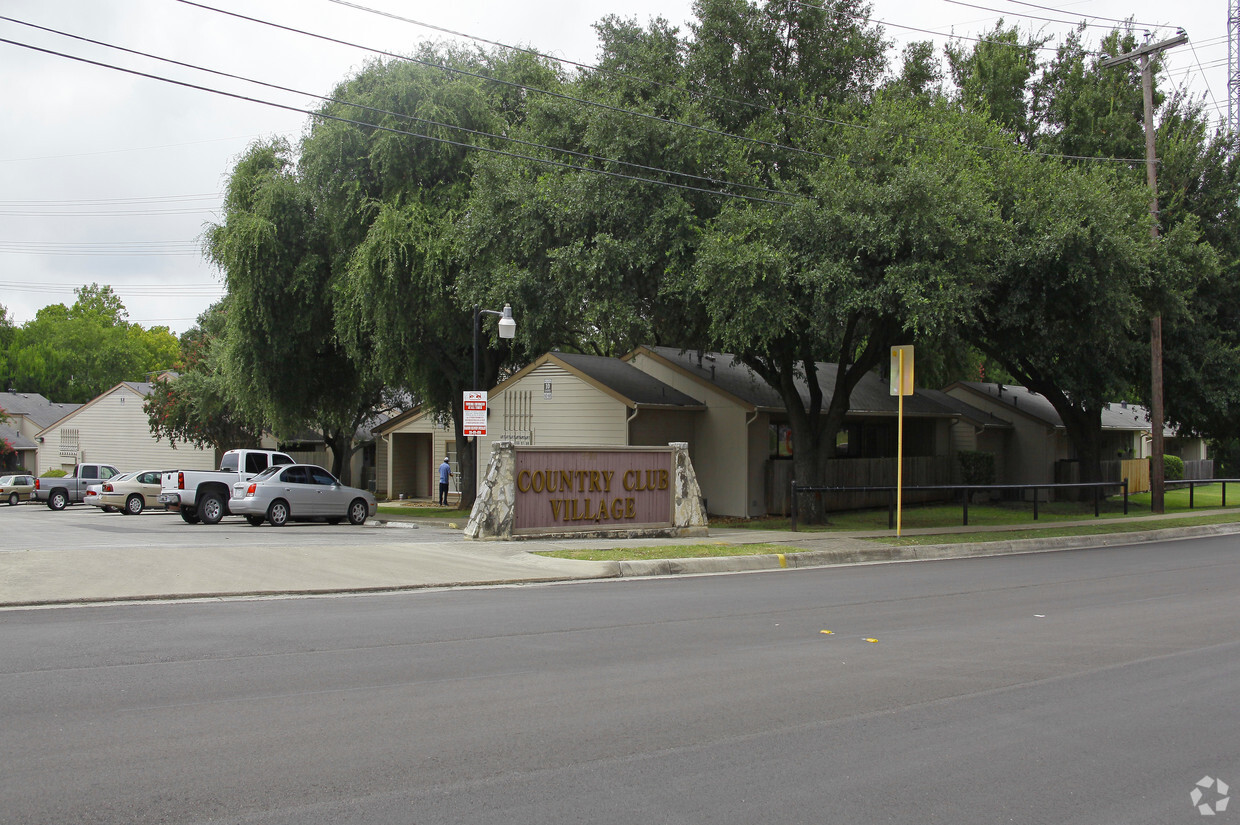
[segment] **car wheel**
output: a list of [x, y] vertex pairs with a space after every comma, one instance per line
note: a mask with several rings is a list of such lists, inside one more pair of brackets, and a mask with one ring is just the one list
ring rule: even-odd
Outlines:
[[367, 519], [369, 509], [367, 504], [364, 500], [359, 498], [354, 500], [349, 506], [348, 515], [349, 522], [354, 525], [363, 525]]
[[225, 513], [223, 502], [217, 494], [208, 494], [200, 500], [198, 507], [198, 514], [203, 524], [210, 525], [214, 525], [219, 523]]
[[143, 497], [137, 494], [133, 494], [127, 498], [123, 512], [128, 515], [137, 515], [143, 512], [145, 505]]
[[55, 490], [50, 495], [48, 501], [48, 506], [51, 510], [58, 511], [64, 510], [67, 505], [68, 501], [67, 493], [62, 490]]
[[257, 515], [247, 515], [246, 518], [247, 522], [252, 526], [257, 527], [261, 525], [264, 521], [264, 517]]
[[270, 504], [267, 513], [267, 519], [271, 522], [272, 526], [279, 527], [286, 525], [290, 517], [289, 506], [283, 499], [277, 499]]
[[199, 523], [199, 519], [197, 512], [194, 508], [181, 507], [179, 512], [183, 521], [189, 524], [195, 524]]
[[14, 506], [18, 504], [20, 499], [18, 493], [14, 492], [9, 497], [8, 501], [10, 506]]

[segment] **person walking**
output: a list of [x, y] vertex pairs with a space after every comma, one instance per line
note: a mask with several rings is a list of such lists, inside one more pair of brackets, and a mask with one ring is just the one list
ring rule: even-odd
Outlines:
[[440, 506], [447, 506], [447, 500], [450, 474], [451, 468], [449, 458], [445, 457], [442, 464], [439, 467], [439, 502]]

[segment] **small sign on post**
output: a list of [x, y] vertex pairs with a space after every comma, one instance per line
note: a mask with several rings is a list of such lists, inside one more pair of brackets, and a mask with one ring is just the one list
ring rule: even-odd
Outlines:
[[902, 530], [903, 447], [903, 430], [904, 396], [913, 394], [913, 345], [904, 345], [891, 348], [891, 367], [890, 394], [898, 396], [897, 476], [896, 495], [896, 525], [897, 537], [901, 536]]
[[890, 376], [890, 395], [897, 396], [913, 395], [914, 378], [913, 359], [913, 344], [891, 347]]
[[487, 405], [488, 395], [487, 391], [464, 391], [462, 424], [464, 437], [479, 436], [485, 437], [487, 433]]

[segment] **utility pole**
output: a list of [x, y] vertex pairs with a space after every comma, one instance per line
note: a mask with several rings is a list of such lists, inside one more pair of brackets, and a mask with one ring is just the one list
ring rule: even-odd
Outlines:
[[1228, 116], [1227, 125], [1233, 133], [1240, 133], [1240, 0], [1229, 0], [1228, 9]]
[[[1159, 238], [1159, 216], [1157, 180], [1157, 164], [1155, 142], [1156, 134], [1153, 127], [1153, 84], [1150, 57], [1189, 41], [1186, 33], [1181, 29], [1176, 37], [1155, 43], [1142, 46], [1131, 52], [1104, 60], [1100, 64], [1101, 69], [1139, 60], [1142, 77], [1147, 180], [1151, 193], [1150, 213], [1152, 218], [1151, 234], [1154, 239]], [[1151, 500], [1151, 512], [1157, 514], [1164, 513], [1164, 439], [1162, 337], [1161, 314], [1156, 313], [1151, 320], [1151, 432], [1152, 438], [1150, 468]]]

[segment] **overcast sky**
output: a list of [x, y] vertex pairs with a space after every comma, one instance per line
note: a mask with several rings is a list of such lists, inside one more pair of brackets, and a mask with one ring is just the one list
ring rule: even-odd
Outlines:
[[[0, 42], [0, 301], [16, 324], [26, 323], [44, 305], [74, 302], [73, 289], [88, 283], [111, 284], [127, 307], [131, 321], [183, 331], [224, 292], [220, 274], [202, 260], [200, 238], [204, 225], [217, 218], [221, 190], [236, 158], [253, 139], [280, 134], [296, 139], [307, 124], [305, 115], [120, 72]], [[1, 39], [309, 110], [318, 103], [308, 95], [281, 93], [31, 28], [28, 24], [314, 94], [328, 94], [335, 83], [360, 68], [373, 53], [226, 15], [223, 10], [385, 51], [409, 53], [418, 41], [450, 39], [442, 32], [377, 14], [376, 10], [498, 42], [523, 45], [570, 60], [592, 64], [598, 51], [591, 23], [610, 13], [646, 22], [655, 13], [680, 26], [691, 16], [690, 0], [456, 0], [452, 2], [412, 0], [202, 0], [212, 10], [172, 0], [4, 0], [0, 23]], [[991, 28], [1000, 15], [1026, 29], [1060, 36], [1072, 26], [1031, 17], [1109, 24], [1129, 15], [1142, 24], [1185, 28], [1192, 43], [1168, 53], [1173, 78], [1205, 97], [1221, 121], [1227, 115], [1227, 0], [1196, 0], [1175, 4], [1147, 0], [1018, 3], [1014, 0], [873, 0], [874, 18], [884, 23], [894, 62], [910, 40], [947, 39], [927, 32], [973, 36]], [[1173, 36], [1174, 27], [1153, 31], [1157, 41]], [[1091, 42], [1105, 31], [1091, 28]]]

